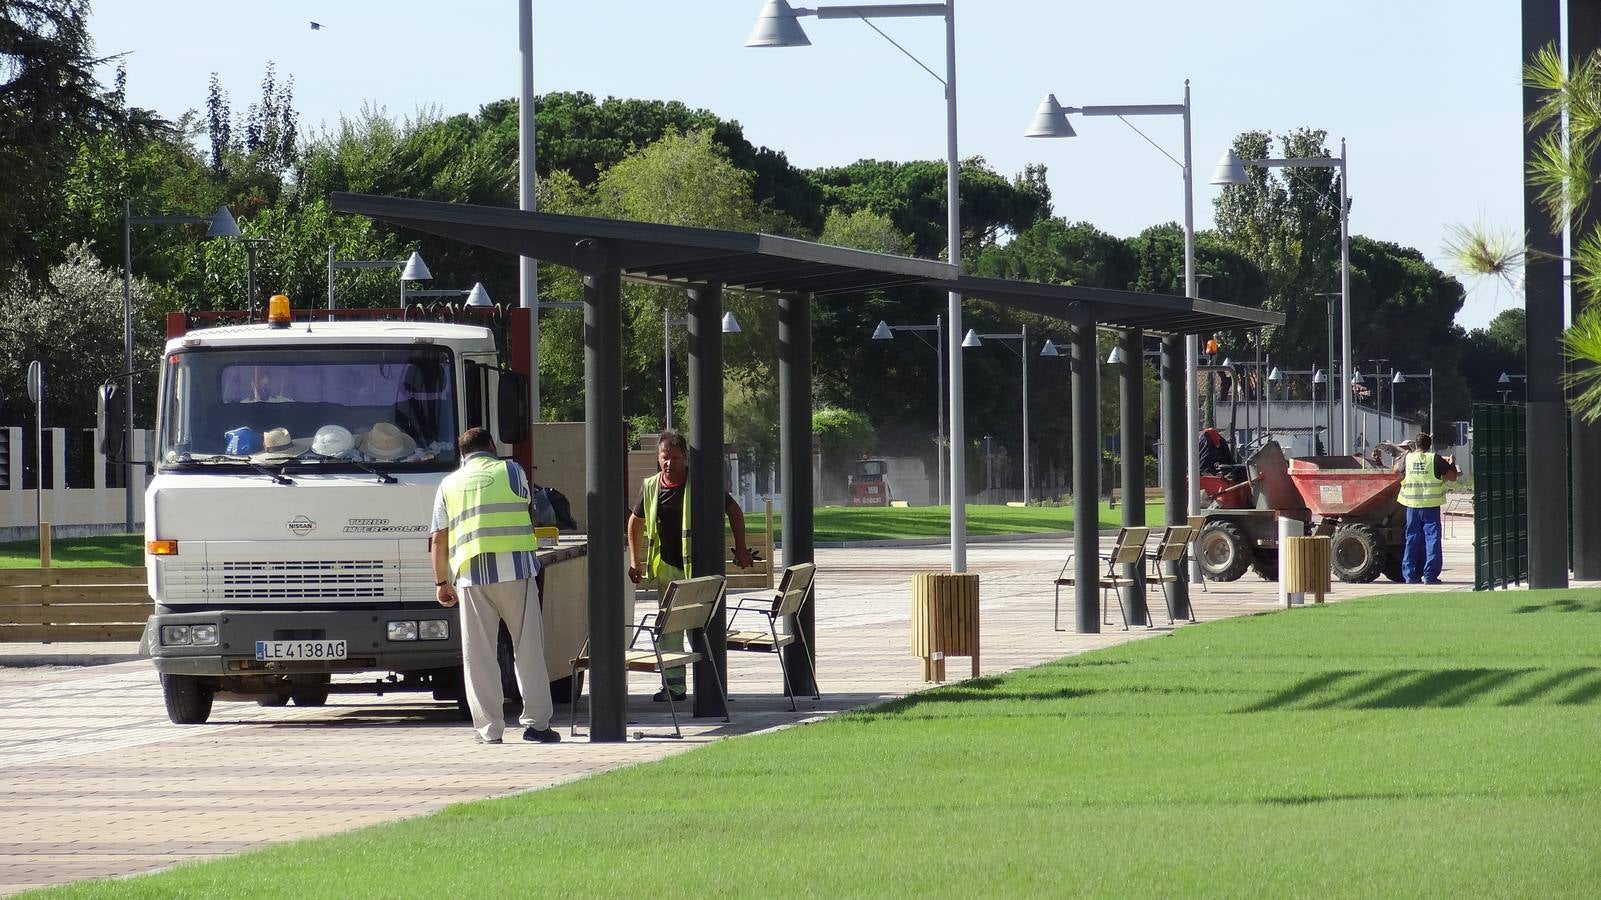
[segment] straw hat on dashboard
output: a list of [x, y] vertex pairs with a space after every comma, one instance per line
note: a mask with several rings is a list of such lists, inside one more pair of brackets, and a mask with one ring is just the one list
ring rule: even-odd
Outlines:
[[289, 457], [301, 455], [310, 447], [311, 441], [307, 439], [293, 439], [289, 431], [283, 427], [276, 427], [264, 432], [262, 436], [262, 451], [252, 454], [252, 458], [277, 457]]
[[371, 458], [382, 461], [393, 461], [412, 454], [417, 448], [416, 441], [401, 429], [391, 423], [379, 422], [374, 424], [362, 439], [358, 448], [362, 453]]
[[354, 435], [346, 428], [339, 425], [326, 425], [318, 429], [311, 442], [311, 450], [321, 456], [341, 456], [351, 451], [355, 444]]

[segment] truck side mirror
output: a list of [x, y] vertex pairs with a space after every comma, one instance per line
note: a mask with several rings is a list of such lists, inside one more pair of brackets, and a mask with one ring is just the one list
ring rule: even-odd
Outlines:
[[124, 439], [123, 426], [126, 421], [124, 395], [114, 383], [101, 384], [97, 391], [96, 426], [99, 436], [99, 453], [113, 459], [120, 459], [124, 454]]
[[527, 439], [529, 432], [529, 420], [531, 415], [528, 378], [523, 374], [502, 370], [499, 374], [499, 380], [496, 395], [496, 436], [502, 444], [516, 444]]

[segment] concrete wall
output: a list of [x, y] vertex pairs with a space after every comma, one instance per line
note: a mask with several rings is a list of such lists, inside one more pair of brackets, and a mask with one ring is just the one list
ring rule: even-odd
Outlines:
[[587, 495], [584, 423], [542, 422], [531, 424], [532, 459], [535, 469], [529, 476], [536, 484], [558, 490], [568, 499], [580, 533], [587, 533]]
[[[55, 536], [70, 537], [124, 531], [125, 493], [122, 488], [108, 488], [105, 483], [106, 459], [97, 449], [93, 451], [92, 467], [94, 482], [92, 487], [70, 489], [66, 485], [66, 429], [46, 429], [52, 433], [51, 484], [45, 486], [38, 516], [51, 523]], [[5, 467], [8, 476], [0, 493], [0, 540], [26, 540], [36, 538], [36, 491], [23, 489], [23, 428], [9, 426]], [[135, 528], [143, 528], [143, 496], [148, 474], [144, 466], [131, 468], [135, 502]], [[133, 444], [133, 457], [136, 462], [146, 461], [151, 433], [138, 428]]]

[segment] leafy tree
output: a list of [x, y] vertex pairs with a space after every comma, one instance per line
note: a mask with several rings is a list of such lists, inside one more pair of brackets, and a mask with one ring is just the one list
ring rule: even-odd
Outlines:
[[1045, 218], [1031, 225], [1004, 246], [988, 246], [980, 251], [973, 270], [985, 276], [1118, 289], [1126, 288], [1135, 272], [1133, 257], [1126, 243], [1086, 222], [1070, 224], [1059, 218]]
[[1518, 374], [1524, 373], [1527, 347], [1526, 332], [1526, 311], [1519, 306], [1501, 310], [1485, 327], [1467, 331], [1462, 340], [1462, 356], [1472, 364], [1464, 367], [1462, 373], [1466, 380], [1471, 398], [1486, 402], [1497, 397], [1499, 375], [1503, 372]]
[[67, 234], [61, 221], [60, 188], [80, 140], [114, 124], [115, 111], [93, 76], [94, 59], [86, 22], [88, 7], [86, 0], [0, 0], [0, 287], [21, 271], [36, 281], [45, 281], [50, 266], [64, 258]]
[[[897, 231], [912, 235], [914, 255], [931, 258], [944, 256], [946, 248], [946, 166], [940, 161], [898, 162], [863, 160], [846, 166], [813, 170], [809, 175], [822, 188], [824, 209], [840, 208], [848, 212], [865, 209], [889, 216]], [[1044, 167], [1031, 167], [1010, 182], [990, 168], [982, 157], [971, 157], [961, 163], [960, 197], [964, 255], [970, 255], [991, 244], [1003, 233], [1017, 234], [1050, 213], [1050, 195], [1044, 181]]]
[[836, 209], [829, 212], [819, 239], [821, 243], [889, 254], [905, 255], [910, 250], [911, 242], [908, 236], [898, 231], [889, 217], [871, 210], [863, 209], [850, 212]]
[[813, 412], [813, 432], [821, 445], [824, 471], [837, 470], [848, 460], [873, 449], [875, 436], [873, 425], [866, 415], [854, 410], [824, 405]]
[[[47, 283], [20, 278], [0, 293], [0, 413], [0, 422], [15, 423], [31, 421], [33, 412], [25, 394], [25, 371], [30, 360], [42, 360], [46, 375], [45, 418], [47, 427], [92, 427], [97, 386], [123, 372], [122, 287], [120, 272], [103, 267], [85, 247], [76, 245], [68, 249], [66, 261], [52, 268]], [[135, 313], [136, 418], [148, 424], [165, 330], [147, 282], [136, 278], [132, 297]]]

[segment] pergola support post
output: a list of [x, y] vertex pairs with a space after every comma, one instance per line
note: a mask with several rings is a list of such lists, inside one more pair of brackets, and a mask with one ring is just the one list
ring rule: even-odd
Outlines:
[[[689, 469], [691, 549], [692, 574], [697, 577], [725, 574], [725, 482], [723, 469], [724, 405], [722, 322], [722, 285], [713, 283], [692, 288], [688, 291]], [[727, 715], [722, 698], [726, 685], [726, 608], [720, 605], [704, 629], [692, 633], [695, 648], [706, 657], [694, 665], [693, 714], [698, 717]]]
[[[1145, 432], [1143, 330], [1127, 329], [1121, 335], [1123, 362], [1119, 380], [1123, 510], [1121, 523], [1126, 527], [1137, 527], [1146, 525], [1145, 492]], [[1143, 561], [1124, 568], [1123, 575], [1134, 580], [1127, 592], [1128, 625], [1149, 625]]]
[[[782, 528], [783, 565], [814, 562], [814, 480], [812, 464], [812, 386], [811, 295], [785, 295], [778, 300], [779, 386], [782, 497], [783, 501]], [[797, 641], [784, 648], [785, 662], [794, 693], [815, 693], [815, 622], [816, 582], [814, 578], [812, 598], [787, 625], [791, 632], [804, 636], [804, 643]]]
[[619, 568], [625, 557], [626, 462], [622, 414], [621, 274], [601, 241], [587, 238], [576, 243], [576, 255], [583, 282], [586, 470], [586, 487], [589, 516], [587, 564], [591, 719], [591, 742], [618, 742], [626, 739], [628, 689], [624, 658], [627, 599]]
[[1098, 477], [1101, 461], [1099, 422], [1100, 414], [1099, 365], [1095, 322], [1088, 320], [1074, 324], [1071, 382], [1071, 417], [1074, 527], [1073, 538], [1075, 589], [1075, 631], [1082, 634], [1100, 633], [1102, 621], [1098, 586], [1102, 572], [1099, 558]]
[[[1167, 525], [1183, 525], [1187, 523], [1188, 509], [1187, 464], [1189, 442], [1197, 437], [1187, 434], [1186, 407], [1187, 386], [1184, 337], [1179, 336], [1163, 337], [1161, 344], [1160, 370], [1162, 405], [1161, 439], [1163, 443], [1162, 463], [1164, 470], [1164, 502]], [[1175, 617], [1189, 618], [1190, 613], [1189, 589], [1184, 565], [1170, 562], [1164, 574], [1178, 577], [1168, 585]]]
[[[1589, 422], [1579, 415], [1572, 415], [1569, 457], [1571, 466], [1572, 552], [1571, 566], [1573, 579], [1580, 581], [1601, 579], [1601, 423]], [[1601, 0], [1567, 0], [1568, 23], [1566, 57], [1571, 71], [1601, 48]], [[1601, 209], [1591, 203], [1569, 224], [1570, 246], [1589, 237], [1601, 221]], [[1572, 314], [1575, 319], [1597, 301], [1585, 291], [1571, 285]], [[1546, 366], [1559, 363], [1555, 354], [1537, 351], [1531, 354], [1527, 370], [1530, 401], [1534, 399], [1533, 385], [1536, 373], [1534, 356], [1547, 357]], [[1575, 369], [1589, 368], [1591, 364], [1576, 360], [1570, 364]], [[1593, 156], [1583, 162], [1592, 167], [1598, 160]], [[1534, 448], [1529, 444], [1531, 469]], [[1530, 517], [1537, 515], [1531, 502]]]

